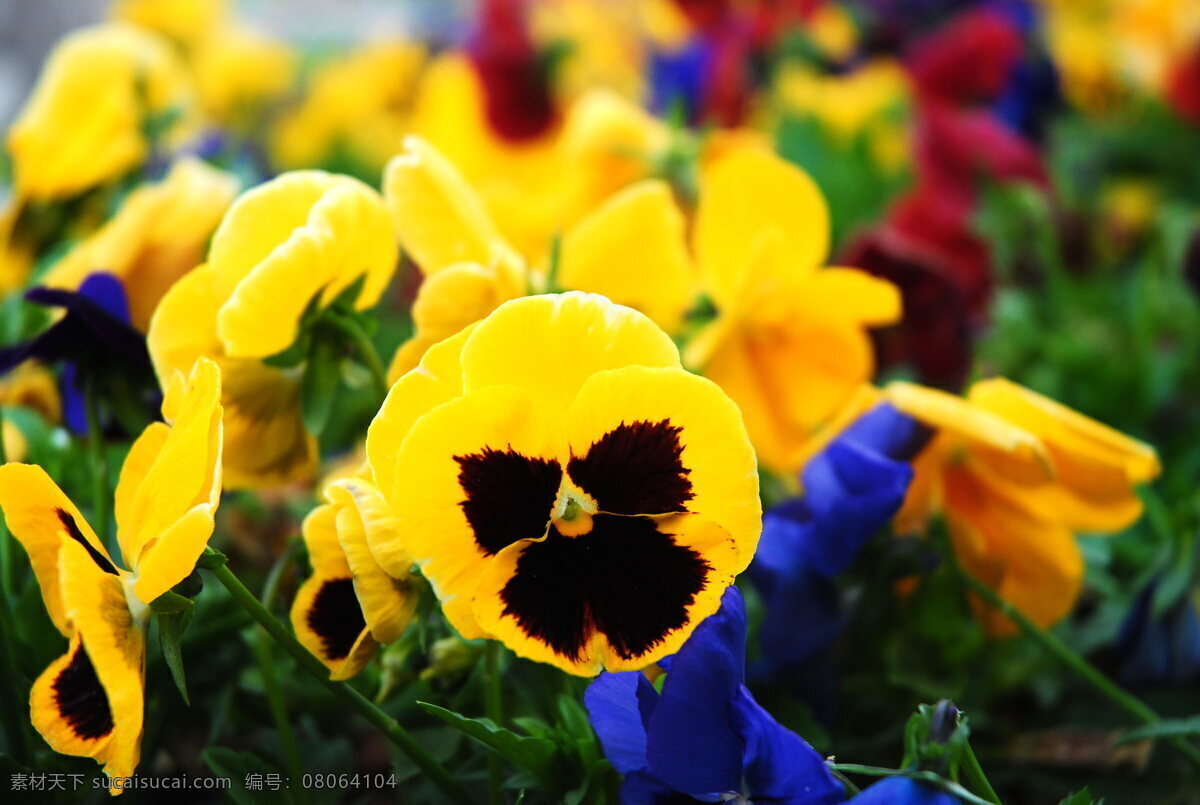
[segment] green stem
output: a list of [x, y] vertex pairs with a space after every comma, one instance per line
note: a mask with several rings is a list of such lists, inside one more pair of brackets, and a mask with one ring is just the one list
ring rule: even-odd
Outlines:
[[210, 560], [204, 563], [232, 596], [303, 669], [384, 734], [392, 743], [409, 757], [452, 801], [466, 805], [472, 801], [468, 793], [446, 770], [439, 762], [428, 754], [401, 725], [352, 687], [331, 680], [324, 665], [301, 645], [290, 633], [237, 578], [223, 561], [215, 562]]
[[[1141, 723], [1147, 725], [1159, 723], [1162, 719], [1156, 712], [1138, 698], [1122, 689], [1059, 638], [1036, 624], [989, 587], [959, 567], [958, 572], [964, 583], [969, 589], [1016, 624], [1020, 630], [1121, 709], [1128, 713]], [[1174, 747], [1196, 764], [1200, 766], [1200, 750], [1180, 737], [1170, 741]]]
[[[0, 660], [0, 670], [5, 678], [0, 683], [0, 705], [3, 709], [3, 723], [9, 750], [18, 762], [27, 766], [31, 762], [34, 749], [27, 725], [29, 709], [22, 701], [25, 691], [13, 659], [16, 655], [13, 648], [16, 635], [8, 600], [6, 596], [0, 607], [0, 652], [3, 656]], [[0, 530], [0, 540], [7, 541], [8, 537]]]
[[[275, 667], [270, 636], [264, 629], [259, 628], [256, 635], [255, 648], [265, 692], [274, 723], [278, 732], [282, 749], [292, 780], [302, 780], [304, 769], [282, 691], [279, 685]], [[271, 612], [283, 573], [294, 558], [299, 541], [294, 539], [288, 546], [273, 566], [264, 586], [261, 601], [263, 608]], [[301, 786], [297, 791], [297, 801], [303, 803], [308, 801], [307, 791]]]
[[334, 315], [329, 318], [348, 340], [354, 351], [356, 358], [368, 369], [381, 400], [387, 395], [389, 388], [387, 380], [387, 372], [378, 355], [373, 342], [354, 317], [342, 315]]
[[962, 786], [931, 771], [910, 769], [893, 769], [856, 764], [836, 763], [828, 763], [828, 767], [835, 774], [841, 773], [858, 774], [875, 777], [904, 777], [928, 784], [933, 787], [947, 792], [972, 805], [994, 805], [992, 803], [975, 795]]
[[[498, 641], [489, 640], [485, 649], [485, 712], [488, 718], [498, 726], [502, 726], [503, 716], [501, 690], [500, 657], [500, 645]], [[503, 803], [502, 782], [502, 768], [499, 755], [494, 752], [488, 752], [489, 792], [491, 805], [499, 805]]]
[[109, 510], [109, 474], [100, 422], [99, 402], [94, 381], [87, 381], [85, 393], [85, 411], [88, 433], [88, 450], [92, 467], [93, 517], [92, 523], [101, 542], [107, 542]]
[[969, 742], [964, 740], [963, 746], [964, 750], [962, 755], [963, 769], [970, 786], [978, 792], [987, 800], [996, 805], [1000, 805], [1001, 801], [984, 772]]

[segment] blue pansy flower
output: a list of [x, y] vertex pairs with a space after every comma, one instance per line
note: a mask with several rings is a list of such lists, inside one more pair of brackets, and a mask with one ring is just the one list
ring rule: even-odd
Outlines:
[[650, 109], [661, 116], [681, 107], [686, 121], [695, 122], [703, 103], [705, 78], [709, 73], [712, 57], [712, 46], [704, 37], [695, 36], [680, 48], [669, 51], [656, 51], [651, 54], [650, 73]]
[[870, 786], [854, 797], [851, 801], [854, 805], [959, 805], [959, 798], [939, 790], [927, 784], [904, 777], [889, 777]]
[[739, 589], [731, 586], [724, 594], [720, 611], [699, 624], [692, 636], [671, 659], [660, 695], [641, 672], [604, 673], [591, 684], [584, 696], [591, 722], [611, 763], [625, 777], [621, 801], [630, 805], [694, 800], [708, 802], [726, 801], [732, 795], [784, 805], [820, 805], [845, 801], [842, 788], [817, 752], [797, 735], [781, 725], [755, 701], [743, 682], [747, 618]]
[[26, 292], [27, 300], [43, 306], [64, 308], [65, 314], [36, 337], [0, 350], [0, 376], [27, 360], [36, 359], [48, 364], [62, 364], [61, 389], [65, 422], [73, 430], [83, 434], [87, 429], [84, 389], [92, 383], [105, 392], [105, 396], [141, 404], [150, 412], [155, 408], [156, 383], [144, 336], [132, 327], [126, 294], [119, 280], [110, 273], [96, 272], [85, 278], [77, 291], [38, 287]]
[[832, 579], [850, 566], [867, 540], [894, 516], [902, 503], [913, 474], [909, 461], [929, 440], [930, 430], [884, 402], [863, 415], [809, 461], [801, 474], [804, 496], [772, 508], [764, 516], [762, 537], [748, 575], [766, 600], [766, 615], [759, 634], [765, 660], [756, 672], [770, 673], [810, 661], [829, 649], [842, 629], [845, 617]]
[[1155, 579], [1139, 593], [1119, 631], [1115, 648], [1117, 659], [1116, 677], [1127, 686], [1165, 685], [1180, 686], [1191, 684], [1200, 678], [1200, 624], [1194, 600], [1190, 594], [1184, 594], [1161, 612], [1155, 612], [1154, 601], [1160, 580]]

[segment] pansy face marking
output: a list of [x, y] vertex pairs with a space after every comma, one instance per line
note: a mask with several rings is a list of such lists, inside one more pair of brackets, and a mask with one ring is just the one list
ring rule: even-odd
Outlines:
[[366, 624], [362, 610], [354, 590], [352, 577], [324, 580], [307, 615], [308, 625], [320, 639], [325, 649], [325, 656], [332, 660], [339, 660], [347, 657]]
[[58, 518], [66, 530], [67, 534], [84, 548], [99, 568], [106, 573], [113, 575], [119, 575], [112, 562], [93, 546], [83, 535], [71, 514], [61, 508], [56, 508]]
[[54, 700], [62, 717], [80, 739], [93, 740], [101, 738], [112, 732], [114, 723], [107, 695], [81, 642], [77, 642], [70, 660], [55, 679], [52, 685]]
[[476, 453], [453, 456], [460, 468], [458, 478], [464, 497], [459, 504], [482, 551], [492, 557], [519, 540], [529, 540], [516, 564], [516, 572], [500, 592], [504, 614], [515, 618], [524, 632], [577, 662], [595, 632], [602, 633], [619, 656], [628, 661], [655, 647], [667, 633], [686, 624], [688, 607], [704, 586], [712, 565], [692, 549], [677, 544], [657, 526], [661, 518], [686, 511], [685, 503], [693, 497], [688, 468], [682, 464], [681, 428], [666, 420], [622, 422], [595, 441], [582, 456], [572, 453], [564, 476], [560, 462], [487, 447]]

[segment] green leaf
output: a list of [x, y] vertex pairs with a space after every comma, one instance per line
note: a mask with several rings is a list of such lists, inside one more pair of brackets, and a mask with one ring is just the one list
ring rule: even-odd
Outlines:
[[1166, 738], [1189, 737], [1200, 736], [1200, 716], [1193, 716], [1185, 719], [1166, 719], [1157, 723], [1134, 729], [1127, 732], [1118, 740], [1118, 745], [1143, 740], [1154, 740]]
[[153, 601], [150, 606], [153, 613], [163, 615], [180, 613], [192, 607], [194, 602], [189, 598], [179, 594], [171, 590], [168, 590]]
[[320, 331], [314, 337], [301, 384], [301, 401], [303, 417], [306, 429], [314, 435], [320, 435], [328, 422], [339, 387], [342, 350], [331, 334]]
[[181, 646], [183, 634], [190, 622], [194, 609], [190, 600], [182, 599], [187, 602], [187, 606], [181, 610], [159, 614], [157, 620], [160, 647], [173, 679], [185, 703], [190, 706], [190, 700], [187, 688]]
[[1098, 800], [1093, 800], [1088, 787], [1084, 787], [1083, 789], [1067, 796], [1058, 803], [1058, 805], [1102, 805], [1104, 799]]
[[228, 561], [227, 556], [213, 548], [209, 546], [203, 552], [197, 562], [197, 568], [204, 569], [214, 569], [226, 565]]
[[[266, 774], [278, 774], [278, 770], [258, 756], [249, 752], [239, 752], [221, 747], [212, 747], [203, 752], [203, 760], [216, 776], [227, 778], [230, 782], [230, 787], [223, 790], [225, 794], [239, 805], [261, 805], [265, 802], [285, 802], [291, 799], [282, 784], [279, 791], [256, 787], [255, 780], [261, 781]], [[290, 785], [299, 786], [302, 781], [286, 781]]]
[[547, 738], [523, 737], [498, 726], [488, 719], [472, 719], [438, 706], [424, 702], [416, 702], [422, 709], [447, 723], [506, 758], [516, 766], [543, 781], [550, 780], [555, 765], [557, 750], [555, 743]]

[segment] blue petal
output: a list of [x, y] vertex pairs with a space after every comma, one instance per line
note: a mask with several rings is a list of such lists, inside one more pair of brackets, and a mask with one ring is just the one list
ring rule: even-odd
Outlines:
[[767, 599], [766, 615], [759, 630], [759, 639], [764, 658], [775, 670], [811, 661], [825, 654], [832, 646], [843, 629], [846, 620], [835, 583], [825, 575], [806, 568], [798, 568], [794, 573], [780, 579]]
[[835, 441], [852, 443], [890, 458], [907, 461], [912, 459], [925, 445], [932, 435], [932, 431], [914, 419], [900, 412], [889, 403], [880, 403], [863, 415], [840, 434]]
[[938, 790], [926, 784], [903, 777], [889, 777], [869, 786], [851, 800], [854, 805], [959, 805], [960, 801], [957, 797]]
[[88, 430], [86, 403], [85, 397], [78, 378], [78, 374], [74, 364], [68, 362], [63, 368], [61, 376], [60, 385], [63, 407], [63, 420], [72, 432], [81, 435], [86, 434]]
[[740, 790], [744, 744], [732, 721], [732, 703], [738, 696], [744, 676], [746, 621], [743, 599], [735, 586], [724, 593], [720, 610], [700, 624], [674, 657], [662, 689], [662, 696], [650, 719], [647, 735], [647, 752], [650, 772], [680, 792], [702, 794]]
[[87, 276], [81, 284], [78, 291], [80, 295], [88, 299], [110, 315], [126, 323], [130, 322], [130, 315], [126, 293], [119, 279], [114, 275], [102, 272], [96, 272]]
[[747, 689], [743, 687], [734, 705], [735, 720], [746, 745], [744, 771], [747, 793], [752, 801], [767, 801], [784, 805], [830, 805], [844, 801], [843, 787], [834, 777], [820, 755], [798, 735], [782, 726], [754, 700]]
[[849, 440], [837, 440], [812, 459], [803, 472], [806, 505], [811, 512], [812, 523], [803, 547], [811, 566], [829, 576], [840, 574], [852, 563], [863, 545], [877, 530], [892, 518], [902, 503], [913, 473], [912, 468], [905, 462], [895, 460]]
[[659, 696], [642, 672], [602, 673], [586, 690], [584, 700], [592, 726], [598, 736], [606, 756], [620, 774], [626, 775], [646, 767], [646, 722]]

